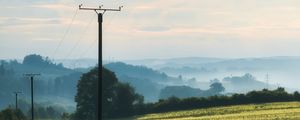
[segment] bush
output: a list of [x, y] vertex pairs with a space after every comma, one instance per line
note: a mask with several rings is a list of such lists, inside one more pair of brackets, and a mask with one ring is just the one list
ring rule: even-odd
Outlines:
[[27, 120], [27, 119], [23, 113], [18, 109], [19, 110], [14, 110], [10, 108], [8, 108], [0, 112], [0, 120]]

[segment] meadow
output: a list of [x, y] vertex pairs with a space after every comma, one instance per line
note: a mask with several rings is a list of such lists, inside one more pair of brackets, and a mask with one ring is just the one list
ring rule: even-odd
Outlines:
[[238, 119], [245, 120], [283, 120], [281, 119], [288, 120], [300, 120], [300, 102], [277, 102], [273, 103], [258, 104], [238, 105], [231, 106], [215, 107], [189, 110], [177, 111], [162, 113], [149, 114], [123, 119], [120, 120], [161, 120], [159, 119], [168, 120], [234, 120], [240, 120]]

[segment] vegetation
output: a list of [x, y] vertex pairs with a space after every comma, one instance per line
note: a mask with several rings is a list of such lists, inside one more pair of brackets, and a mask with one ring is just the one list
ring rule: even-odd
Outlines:
[[[143, 103], [143, 97], [135, 92], [135, 91], [129, 84], [125, 83], [120, 83], [117, 79], [114, 73], [104, 68], [102, 72], [103, 77], [102, 84], [102, 118], [123, 117], [133, 115], [139, 105]], [[78, 92], [75, 99], [77, 103], [77, 108], [75, 114], [73, 115], [73, 119], [78, 120], [96, 120], [96, 109], [97, 97], [98, 93], [97, 90], [98, 70], [96, 67], [89, 72], [83, 75], [80, 80], [78, 84]]]
[[273, 85], [268, 84], [257, 80], [254, 76], [248, 73], [244, 74], [246, 75], [240, 76], [235, 76], [225, 77], [222, 81], [222, 83], [225, 87], [227, 92], [240, 93], [245, 93], [254, 90], [259, 90], [267, 87], [268, 85], [270, 89], [271, 88], [275, 89], [277, 88]]
[[154, 102], [159, 100], [159, 96], [160, 90], [168, 85], [172, 84], [175, 85], [182, 84], [183, 80], [176, 77], [171, 77], [164, 73], [147, 67], [145, 66], [132, 65], [121, 62], [113, 62], [115, 63], [111, 63], [104, 65], [104, 67], [111, 71], [115, 72], [116, 75], [119, 81], [127, 83], [131, 83], [129, 84], [136, 89], [137, 93], [141, 94], [145, 97], [145, 102]]
[[190, 86], [168, 86], [161, 90], [160, 95], [160, 99], [166, 99], [170, 97], [176, 97], [180, 98], [197, 97], [204, 97], [217, 95], [221, 95], [221, 91], [222, 93], [225, 89], [221, 83], [217, 82], [211, 84], [209, 89], [208, 90], [204, 90], [188, 87]]
[[300, 102], [277, 102], [277, 103], [255, 104], [244, 105], [240, 105], [221, 107], [203, 108], [199, 109], [187, 110], [170, 112], [153, 114], [142, 115], [140, 116], [129, 118], [128, 119], [150, 120], [159, 119], [185, 120], [230, 120], [237, 119], [266, 120], [293, 120], [300, 119]]
[[246, 94], [234, 94], [231, 96], [220, 96], [202, 97], [198, 98], [196, 97], [181, 99], [174, 97], [172, 97], [166, 100], [160, 100], [159, 102], [149, 105], [152, 106], [145, 111], [149, 112], [153, 112], [151, 113], [160, 112], [165, 112], [177, 110], [183, 110], [199, 108], [205, 108], [217, 106], [236, 105], [243, 104], [264, 103], [273, 102], [294, 101], [299, 101], [300, 99], [300, 95], [297, 91], [292, 94], [287, 93], [284, 89], [285, 88], [279, 88], [275, 90], [270, 90], [264, 89], [260, 91], [253, 91], [249, 92]]
[[117, 75], [118, 77], [121, 74], [132, 77], [137, 78], [142, 78], [147, 79], [153, 81], [164, 81], [168, 79], [168, 76], [164, 73], [162, 73], [158, 71], [156, 71], [150, 68], [148, 68], [144, 66], [135, 66], [127, 64], [121, 62], [118, 62], [114, 63], [106, 64], [104, 67], [110, 70], [115, 72]]
[[23, 114], [21, 110], [14, 110], [10, 108], [9, 108], [2, 110], [0, 113], [0, 120], [27, 120], [27, 119], [24, 114]]
[[[297, 92], [290, 94], [285, 91], [284, 88], [279, 88], [275, 90], [270, 90], [264, 89], [260, 91], [252, 91], [245, 94], [234, 94], [231, 96], [225, 96], [221, 95], [208, 97], [195, 97], [180, 99], [175, 97], [171, 97], [164, 100], [162, 99], [155, 103], [143, 103], [143, 97], [135, 93], [134, 89], [128, 84], [120, 83], [114, 74], [108, 70], [104, 68], [103, 74], [102, 89], [102, 117], [105, 118], [123, 117], [151, 113], [157, 113], [173, 111], [184, 110], [196, 109], [203, 108], [207, 108], [211, 109], [211, 107], [222, 106], [236, 105], [243, 104], [266, 103], [271, 102], [294, 101], [300, 100], [300, 94]], [[97, 92], [95, 92], [97, 87], [97, 69], [95, 68], [88, 73], [84, 74], [79, 82], [78, 87], [78, 92], [76, 98], [77, 105], [77, 109], [73, 117], [75, 119], [95, 119], [95, 114], [96, 98]], [[224, 87], [219, 83], [213, 83], [207, 91], [214, 92], [220, 92], [224, 91]]]
[[[9, 61], [0, 60], [0, 96], [1, 100], [0, 105], [0, 109], [5, 109], [15, 98], [11, 95], [15, 91], [23, 91], [19, 98], [26, 99], [30, 98], [30, 82], [28, 77], [24, 77], [24, 73], [41, 73], [41, 76], [36, 77], [34, 82], [35, 88], [35, 96], [37, 97], [36, 102], [41, 102], [46, 103], [51, 101], [51, 104], [57, 103], [67, 108], [68, 107], [74, 104], [74, 97], [76, 93], [76, 86], [79, 79], [82, 73], [63, 67], [62, 64], [56, 64], [52, 62], [49, 58], [40, 56], [40, 55], [33, 54], [31, 55], [25, 56], [23, 62], [21, 63], [15, 60]], [[62, 103], [62, 101], [70, 103], [71, 104], [66, 104]], [[22, 110], [25, 114], [29, 109], [24, 110]], [[76, 107], [72, 106], [74, 108], [67, 109], [70, 111]]]
[[[68, 111], [64, 108], [64, 107], [60, 105], [56, 105], [48, 103], [35, 103], [34, 110], [35, 118], [40, 119], [56, 119], [61, 118], [62, 114]], [[29, 118], [31, 118], [31, 104], [30, 102], [23, 99], [19, 99], [18, 102], [18, 108], [23, 114]], [[12, 106], [16, 106], [14, 105], [9, 105]], [[10, 106], [9, 108], [11, 108]]]
[[77, 108], [74, 117], [74, 119], [82, 120], [85, 119], [94, 120], [96, 119], [97, 103], [98, 92], [97, 90], [98, 86], [97, 82], [98, 76], [98, 70], [96, 69], [92, 69], [91, 71], [85, 74], [84, 73], [78, 83], [77, 88], [77, 93], [75, 99], [75, 100], [77, 103]]
[[[270, 90], [264, 89], [260, 91], [252, 91], [245, 94], [234, 94], [231, 96], [218, 95], [209, 97], [195, 97], [180, 99], [176, 97], [171, 97], [164, 100], [162, 99], [155, 103], [143, 103], [143, 97], [137, 94], [132, 87], [128, 84], [119, 82], [114, 73], [104, 68], [102, 75], [103, 75], [102, 88], [102, 118], [109, 118], [122, 117], [145, 114], [152, 113], [157, 113], [173, 111], [215, 107], [218, 106], [224, 106], [245, 104], [264, 103], [272, 102], [295, 101], [300, 101], [300, 94], [297, 92], [290, 94], [285, 91], [284, 88], [279, 88], [275, 90]], [[97, 67], [88, 73], [84, 74], [78, 84], [78, 92], [75, 100], [77, 103], [77, 109], [73, 117], [76, 120], [88, 119], [92, 120], [95, 119], [96, 111], [96, 98], [97, 92], [95, 92], [97, 87]], [[214, 92], [218, 93], [224, 91], [224, 87], [220, 83], [216, 82], [217, 83], [213, 83], [207, 91]]]
[[[35, 118], [41, 120], [51, 120], [63, 118], [67, 118], [69, 115], [67, 113], [61, 114], [59, 110], [57, 110], [57, 108], [49, 106], [50, 107], [45, 107], [37, 106], [34, 112], [35, 114]], [[0, 120], [28, 120], [28, 118], [31, 118], [31, 110], [27, 111], [27, 112], [26, 116], [20, 109], [16, 110], [11, 107], [8, 107], [0, 112]]]

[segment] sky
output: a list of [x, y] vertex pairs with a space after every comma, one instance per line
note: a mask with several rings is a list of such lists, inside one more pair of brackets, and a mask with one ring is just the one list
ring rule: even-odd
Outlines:
[[78, 10], [78, 5], [82, 3], [84, 7], [97, 7], [102, 4], [104, 8], [117, 8], [120, 6], [124, 6], [121, 12], [107, 12], [104, 14], [103, 31], [103, 55], [104, 59], [113, 60], [159, 58], [192, 57], [214, 57], [231, 58], [254, 57], [285, 56], [300, 56], [300, 0], [185, 0], [74, 0], [0, 0], [1, 7], [0, 8], [0, 59], [20, 59], [29, 54], [35, 53], [55, 59], [97, 58], [97, 35], [98, 31], [97, 14], [93, 11], [86, 11]]

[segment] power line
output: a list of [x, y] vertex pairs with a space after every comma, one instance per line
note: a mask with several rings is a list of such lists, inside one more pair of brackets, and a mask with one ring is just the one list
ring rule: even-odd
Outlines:
[[94, 18], [94, 16], [92, 16], [88, 23], [86, 25], [83, 31], [81, 32], [84, 33], [80, 35], [79, 39], [77, 39], [74, 45], [69, 51], [66, 55], [67, 57], [66, 58], [70, 57], [74, 51], [74, 50], [78, 45], [80, 41], [81, 41], [83, 37], [86, 33], [89, 27], [92, 22], [92, 21]]
[[[48, 57], [53, 57], [54, 58], [57, 51], [62, 44], [62, 43], [65, 39], [71, 28], [71, 26], [75, 20], [76, 17], [78, 13], [78, 9], [76, 9], [76, 10], [71, 20], [71, 21], [68, 26], [66, 30], [63, 35], [62, 40], [61, 38], [58, 45], [54, 50], [54, 51], [51, 56]], [[40, 73], [43, 73], [46, 69], [46, 67], [50, 64], [46, 64], [41, 68]]]
[[[98, 39], [94, 39], [87, 47], [86, 49], [82, 50], [79, 52], [79, 56], [75, 58], [73, 59], [75, 59], [72, 64], [74, 69], [75, 68], [76, 68], [75, 64], [79, 61], [79, 59], [83, 57], [89, 52], [93, 49], [95, 49], [93, 48], [97, 45], [94, 43], [96, 43]], [[113, 15], [110, 20], [106, 20], [108, 21], [107, 24], [104, 25], [106, 25], [105, 28], [109, 28], [110, 25], [111, 27], [112, 20], [115, 18], [116, 14], [113, 14]]]
[[72, 18], [72, 19], [69, 25], [68, 26], [68, 27], [65, 32], [57, 47], [54, 49], [54, 52], [52, 56], [54, 57], [54, 56], [58, 49], [62, 44], [62, 40], [63, 42], [69, 32], [72, 24], [73, 24], [74, 21], [76, 16], [77, 16], [78, 10], [77, 8], [76, 11]]
[[97, 39], [95, 39], [88, 45], [87, 49], [82, 50], [77, 58], [75, 58], [75, 61], [71, 64], [73, 64], [73, 68], [75, 68], [75, 63], [77, 63], [78, 62], [80, 58], [84, 57], [88, 52], [94, 48], [94, 46], [97, 46], [96, 41], [97, 43]]

